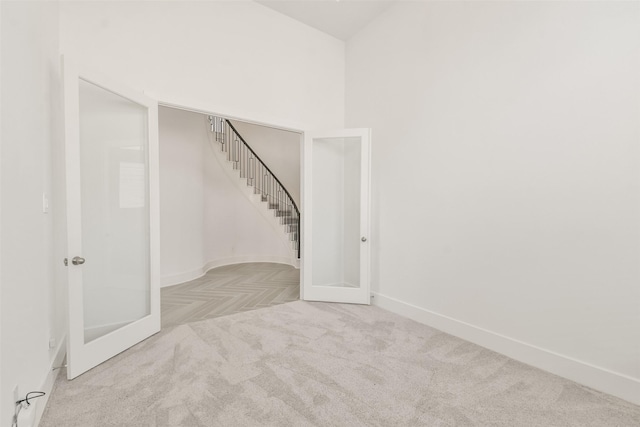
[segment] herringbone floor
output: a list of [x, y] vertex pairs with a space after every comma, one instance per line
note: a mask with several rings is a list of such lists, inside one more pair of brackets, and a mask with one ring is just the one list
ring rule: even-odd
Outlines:
[[162, 328], [242, 312], [284, 303], [299, 299], [300, 270], [287, 265], [271, 263], [248, 263], [226, 266], [213, 269], [200, 278], [181, 284], [161, 289], [161, 306]]

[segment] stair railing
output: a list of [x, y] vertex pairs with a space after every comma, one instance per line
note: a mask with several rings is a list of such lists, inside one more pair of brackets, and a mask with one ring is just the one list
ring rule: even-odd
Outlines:
[[220, 143], [222, 152], [226, 154], [226, 159], [233, 163], [233, 168], [240, 171], [240, 178], [246, 178], [248, 186], [253, 186], [255, 194], [260, 194], [263, 202], [267, 202], [269, 209], [273, 209], [275, 215], [283, 226], [288, 234], [299, 259], [300, 257], [300, 211], [290, 194], [281, 182], [255, 152], [238, 132], [229, 120], [214, 116], [209, 116], [210, 125], [216, 141]]

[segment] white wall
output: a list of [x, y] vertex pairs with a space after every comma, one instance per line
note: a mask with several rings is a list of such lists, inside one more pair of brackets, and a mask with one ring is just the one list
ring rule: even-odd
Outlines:
[[346, 123], [348, 127], [373, 126], [373, 288], [382, 304], [533, 364], [640, 403], [640, 197], [638, 175], [640, 155], [640, 5], [636, 2], [403, 2], [393, 7], [347, 44]]
[[203, 128], [207, 125], [201, 115], [191, 114], [177, 110], [160, 107], [159, 112], [160, 176], [160, 208], [161, 278], [165, 281], [173, 277], [186, 274], [190, 277], [206, 264], [204, 256], [204, 200], [203, 196], [204, 170], [204, 157], [207, 153]]
[[80, 63], [119, 78], [133, 87], [163, 101], [230, 116], [297, 129], [342, 127], [344, 120], [344, 43], [254, 2], [111, 2], [62, 2], [61, 7], [61, 47], [63, 52], [75, 56]]
[[261, 126], [234, 120], [231, 122], [238, 132], [282, 183], [290, 194], [296, 204], [300, 209], [300, 162], [301, 133], [299, 133]]
[[[18, 384], [21, 396], [32, 389], [50, 391], [51, 369], [58, 349], [49, 350], [49, 338], [55, 338], [58, 344], [62, 344], [64, 336], [64, 308], [57, 305], [60, 293], [54, 275], [62, 258], [54, 258], [53, 223], [60, 201], [52, 183], [52, 145], [59, 143], [59, 74], [57, 4], [50, 2], [1, 2], [2, 18], [1, 50], [2, 60], [2, 130], [1, 196], [2, 200], [2, 250], [0, 255], [2, 292], [0, 325], [2, 338], [1, 371], [2, 380], [0, 384], [2, 425], [10, 425], [14, 410], [13, 389]], [[52, 199], [50, 214], [44, 214], [42, 210], [43, 193]], [[44, 408], [44, 400], [40, 399], [39, 408]]]
[[230, 168], [226, 161], [215, 156], [214, 150], [220, 150], [219, 143], [215, 143], [208, 124], [207, 117], [201, 114], [160, 107], [160, 162], [161, 278], [163, 285], [177, 284], [197, 277], [212, 266], [255, 261], [294, 262], [295, 259], [282, 226], [273, 224], [273, 211], [268, 211], [265, 206], [255, 205], [241, 190], [251, 193], [245, 183], [235, 174], [227, 174], [223, 168]]

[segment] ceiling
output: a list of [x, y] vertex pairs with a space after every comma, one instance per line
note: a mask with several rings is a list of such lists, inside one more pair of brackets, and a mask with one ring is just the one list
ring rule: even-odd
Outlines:
[[393, 0], [266, 0], [255, 0], [259, 3], [283, 14], [344, 41], [347, 40], [379, 15], [395, 1]]

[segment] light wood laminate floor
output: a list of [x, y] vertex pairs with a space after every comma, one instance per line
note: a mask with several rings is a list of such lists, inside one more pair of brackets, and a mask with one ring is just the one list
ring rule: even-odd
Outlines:
[[161, 306], [162, 328], [188, 323], [266, 307], [292, 301], [299, 300], [300, 270], [284, 264], [266, 263], [247, 263], [221, 267], [210, 270], [202, 277], [182, 284], [161, 288]]

